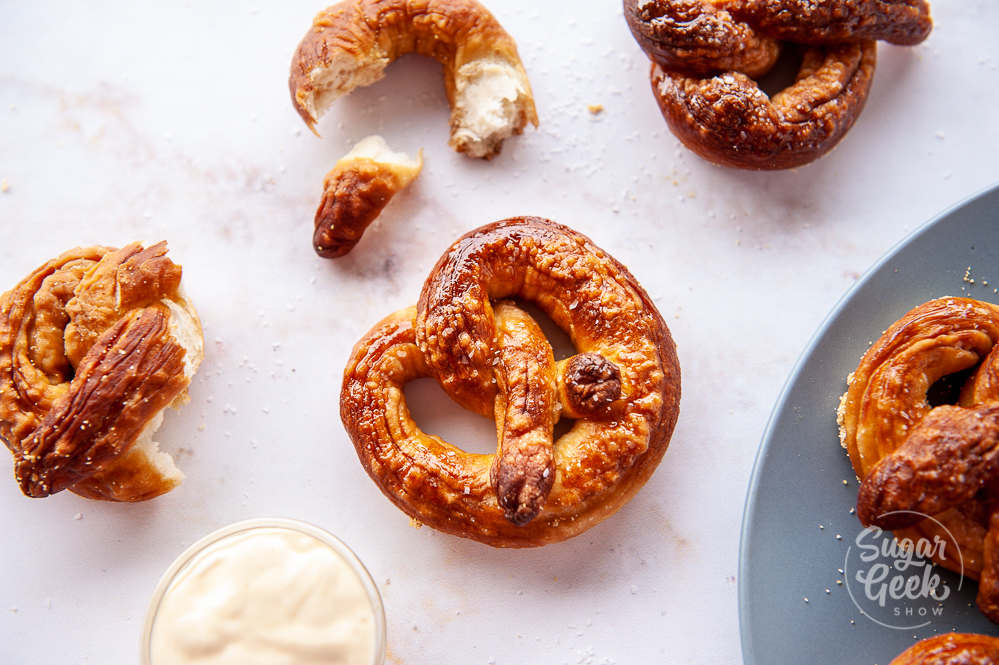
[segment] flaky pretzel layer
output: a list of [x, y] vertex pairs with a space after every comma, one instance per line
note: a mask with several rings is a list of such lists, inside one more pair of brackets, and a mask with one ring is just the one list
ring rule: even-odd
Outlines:
[[[877, 39], [910, 46], [923, 41], [933, 27], [925, 0], [836, 0], [821, 3], [794, 0], [623, 0], [625, 16], [636, 40], [652, 61], [651, 76], [654, 95], [672, 131], [687, 147], [709, 161], [732, 167], [767, 170], [792, 168], [811, 162], [832, 149], [850, 128], [864, 107], [875, 68]], [[755, 81], [767, 73], [776, 62], [784, 41], [807, 46], [794, 84], [770, 98]]]
[[889, 665], [988, 665], [999, 662], [999, 638], [979, 634], [963, 633], [946, 633], [921, 640], [895, 658]]
[[0, 298], [0, 436], [14, 456], [16, 478], [26, 496], [41, 497], [66, 489], [90, 498], [123, 501], [145, 500], [166, 492], [180, 482], [180, 474], [153, 449], [134, 445], [158, 426], [163, 409], [186, 399], [186, 389], [202, 357], [202, 342], [197, 315], [180, 293], [181, 268], [167, 258], [165, 242], [144, 248], [136, 242], [119, 250], [102, 247], [71, 250], [41, 266]]
[[[999, 306], [966, 298], [941, 298], [919, 305], [893, 324], [868, 350], [851, 376], [838, 412], [841, 439], [862, 482], [858, 497], [857, 515], [864, 524], [892, 530], [898, 538], [956, 540], [961, 556], [947, 548], [943, 557], [934, 556], [936, 563], [979, 581], [978, 607], [992, 620], [999, 620], [999, 552], [991, 542], [999, 538], [998, 494], [999, 484]], [[956, 404], [931, 405], [929, 393], [941, 380], [966, 375]]]
[[[572, 229], [538, 218], [513, 218], [465, 234], [441, 257], [423, 288], [418, 307], [397, 312], [378, 324], [356, 344], [345, 371], [340, 413], [364, 467], [386, 495], [411, 517], [446, 532], [503, 547], [538, 546], [575, 536], [619, 509], [647, 480], [663, 456], [676, 421], [680, 392], [679, 365], [668, 329], [646, 293], [623, 266]], [[405, 382], [432, 375], [457, 402], [497, 422], [497, 455], [470, 454], [419, 429], [411, 419], [403, 394]], [[568, 333], [580, 354], [558, 362], [534, 320], [504, 299], [516, 297], [534, 302]], [[569, 432], [552, 442], [552, 428], [560, 416], [577, 419]]]
[[312, 131], [318, 119], [336, 98], [381, 79], [388, 64], [409, 52], [431, 57], [442, 63], [446, 96], [451, 107], [449, 144], [457, 151], [476, 157], [490, 158], [499, 153], [504, 138], [521, 133], [528, 123], [538, 125], [532, 91], [514, 41], [486, 8], [474, 0], [345, 0], [320, 12], [294, 54], [289, 81], [293, 105]]

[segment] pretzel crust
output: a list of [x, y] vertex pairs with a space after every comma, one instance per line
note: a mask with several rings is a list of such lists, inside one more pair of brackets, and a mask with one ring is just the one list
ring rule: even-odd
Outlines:
[[987, 665], [991, 663], [999, 662], [999, 638], [979, 634], [963, 633], [947, 633], [919, 641], [895, 658], [889, 665]]
[[710, 78], [693, 78], [667, 72], [657, 64], [652, 65], [651, 80], [656, 99], [671, 130], [684, 145], [705, 159], [718, 164], [748, 169], [769, 170], [793, 168], [813, 161], [834, 148], [858, 118], [865, 104], [873, 78], [876, 60], [876, 42], [806, 49], [796, 83], [770, 98], [752, 78], [738, 72], [731, 72]]
[[414, 53], [431, 57], [442, 63], [446, 96], [451, 108], [449, 144], [457, 151], [473, 157], [491, 158], [500, 152], [503, 140], [513, 134], [520, 134], [528, 123], [538, 126], [532, 91], [513, 39], [485, 7], [474, 0], [345, 0], [320, 12], [293, 55], [289, 80], [290, 97], [298, 113], [313, 132], [318, 118], [336, 98], [381, 79], [387, 66], [402, 54]]
[[[463, 236], [442, 256], [425, 285], [418, 305], [386, 317], [357, 343], [346, 366], [340, 412], [363, 466], [386, 496], [411, 517], [440, 530], [500, 547], [540, 546], [575, 536], [615, 512], [645, 483], [665, 453], [676, 420], [680, 395], [680, 374], [674, 343], [658, 311], [627, 269], [574, 230], [540, 218], [514, 218], [480, 228]], [[551, 444], [552, 404], [566, 416], [557, 393], [548, 392], [561, 377], [571, 375], [542, 358], [551, 352], [546, 340], [528, 324], [514, 345], [501, 341], [509, 335], [511, 318], [527, 317], [526, 313], [510, 313], [511, 305], [494, 306], [492, 302], [513, 297], [533, 301], [567, 332], [581, 354], [599, 354], [619, 370], [620, 398], [577, 420], [570, 431]], [[418, 429], [409, 414], [402, 391], [405, 382], [432, 375], [460, 405], [497, 420], [499, 455], [472, 455]], [[502, 463], [507, 449], [519, 450], [513, 457], [537, 457], [526, 467], [511, 463], [529, 492], [545, 494], [543, 505], [530, 520], [516, 522], [501, 504], [493, 484], [495, 468]], [[547, 490], [534, 480], [545, 479], [544, 448], [552, 452], [553, 482]], [[585, 381], [608, 381], [607, 373], [601, 371], [577, 374]], [[526, 445], [510, 446], [510, 435], [531, 432]], [[531, 362], [511, 360], [534, 355]], [[595, 391], [577, 390], [584, 397]]]
[[164, 493], [178, 484], [181, 476], [171, 463], [164, 465], [156, 452], [134, 445], [158, 426], [163, 408], [186, 401], [186, 389], [201, 358], [200, 327], [196, 313], [180, 293], [181, 268], [167, 258], [165, 242], [144, 248], [136, 242], [119, 250], [99, 247], [72, 250], [46, 263], [0, 298], [0, 436], [15, 457], [15, 476], [25, 495], [38, 498], [66, 489], [89, 498], [136, 502]]

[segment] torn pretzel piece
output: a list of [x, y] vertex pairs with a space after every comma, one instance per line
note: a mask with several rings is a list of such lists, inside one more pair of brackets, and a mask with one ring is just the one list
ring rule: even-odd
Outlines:
[[349, 253], [360, 239], [366, 229], [381, 213], [393, 196], [409, 185], [422, 169], [422, 151], [413, 159], [404, 154], [392, 151], [381, 136], [373, 135], [362, 140], [343, 157], [325, 177], [323, 197], [315, 216], [314, 249], [319, 256], [326, 258], [337, 258]]
[[42, 265], [0, 298], [0, 436], [14, 456], [16, 477], [26, 496], [41, 497], [66, 489], [88, 498], [115, 501], [141, 501], [163, 494], [178, 485], [184, 477], [168, 454], [160, 450], [152, 437], [162, 422], [164, 409], [187, 402], [187, 389], [203, 357], [203, 337], [198, 316], [180, 289], [181, 268], [169, 259], [165, 242], [146, 246], [134, 242], [120, 249], [97, 247], [73, 249]]
[[451, 107], [449, 144], [457, 151], [472, 157], [490, 158], [499, 153], [504, 139], [522, 132], [527, 123], [538, 124], [532, 91], [514, 41], [486, 8], [474, 0], [344, 0], [320, 12], [296, 50], [290, 69], [289, 86], [294, 107], [313, 132], [317, 121], [337, 98], [382, 79], [389, 64], [407, 52], [433, 57], [442, 64], [446, 96]]

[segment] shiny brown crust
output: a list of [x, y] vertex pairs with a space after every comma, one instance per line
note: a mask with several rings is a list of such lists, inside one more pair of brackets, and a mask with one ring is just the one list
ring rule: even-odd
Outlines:
[[67, 488], [86, 497], [135, 502], [163, 493], [176, 485], [129, 452], [139, 433], [159, 411], [185, 396], [190, 377], [185, 375], [185, 348], [171, 335], [167, 300], [197, 316], [178, 292], [182, 269], [167, 258], [165, 242], [144, 248], [136, 242], [119, 250], [101, 247], [71, 250], [40, 267], [0, 298], [0, 437], [15, 456], [15, 475], [25, 495], [40, 498]]
[[928, 3], [923, 0], [837, 0], [817, 3], [811, 0], [630, 0], [623, 0], [624, 15], [635, 39], [652, 60], [666, 70], [697, 76], [709, 76], [724, 72], [739, 71], [753, 78], [766, 73], [777, 59], [780, 41], [817, 46], [828, 46], [874, 40], [882, 40], [901, 45], [914, 45], [923, 41], [933, 28]]
[[[865, 524], [879, 524], [892, 529], [897, 538], [956, 540], [962, 559], [935, 557], [937, 564], [966, 575], [978, 580], [985, 570], [999, 566], [985, 544], [996, 501], [989, 496], [996, 476], [999, 418], [996, 344], [999, 339], [999, 306], [966, 298], [940, 298], [917, 306], [892, 325], [870, 347], [851, 376], [838, 413], [841, 440], [862, 483], [858, 498], [858, 515]], [[963, 386], [957, 405], [931, 406], [927, 395], [940, 378], [972, 371]], [[915, 522], [883, 513], [909, 510], [923, 512], [934, 517]]]
[[857, 507], [858, 517], [865, 526], [872, 525], [891, 530], [912, 526], [923, 519], [922, 515], [933, 515], [971, 500], [989, 483], [999, 475], [999, 403], [968, 408], [945, 405], [934, 408], [913, 428], [900, 447], [880, 460], [865, 477], [859, 492]]
[[670, 128], [681, 142], [704, 159], [722, 165], [754, 170], [772, 170], [792, 168], [809, 163], [832, 149], [855, 122], [865, 104], [875, 69], [876, 43], [869, 41], [858, 44], [808, 49], [805, 53], [796, 83], [770, 98], [762, 91], [754, 80], [736, 71], [709, 78], [692, 78], [667, 72], [653, 62], [651, 80], [656, 99]]
[[317, 255], [326, 258], [337, 258], [349, 253], [360, 239], [366, 229], [381, 213], [393, 197], [410, 183], [418, 171], [396, 165], [367, 158], [346, 158], [339, 161], [324, 179], [324, 190], [321, 202], [316, 212], [313, 245]]
[[993, 665], [999, 662], [999, 638], [976, 634], [948, 633], [921, 640], [894, 659], [889, 665]]
[[[985, 362], [999, 338], [999, 306], [964, 298], [941, 298], [917, 306], [896, 322], [870, 347], [849, 379], [838, 413], [841, 439], [848, 452], [858, 478], [865, 480], [881, 460], [900, 448], [912, 432], [931, 411], [926, 395], [939, 378], [969, 370], [976, 371], [964, 389], [960, 405], [971, 406], [999, 398], [999, 384], [988, 383], [992, 362]], [[952, 534], [961, 550], [965, 574], [977, 580], [985, 564], [984, 543], [990, 512], [989, 506], [975, 498], [934, 515], [935, 520], [924, 520], [910, 527], [893, 530], [896, 537], [913, 539], [938, 537], [949, 543]], [[948, 559], [937, 560], [938, 564], [959, 572], [959, 563]], [[864, 504], [874, 500], [865, 495]]]
[[[651, 73], [653, 92], [672, 132], [690, 149], [707, 160], [725, 166], [761, 170], [788, 169], [807, 164], [831, 150], [853, 124], [864, 107], [875, 69], [877, 39], [909, 45], [923, 41], [933, 26], [925, 0], [837, 0], [819, 3], [801, 0], [624, 0], [624, 13], [634, 37], [653, 62]], [[755, 82], [776, 64], [782, 40], [811, 47], [804, 50], [803, 60], [794, 84], [770, 98]]]
[[[446, 532], [502, 547], [538, 546], [575, 536], [616, 511], [644, 484], [663, 456], [676, 421], [680, 396], [680, 376], [674, 343], [658, 311], [627, 269], [574, 230], [541, 218], [514, 218], [480, 228], [463, 236], [441, 257], [424, 286], [418, 307], [395, 313], [376, 325], [355, 347], [345, 371], [340, 413], [363, 465], [388, 498], [414, 519]], [[567, 332], [580, 353], [598, 355], [617, 369], [623, 397], [576, 421], [570, 431], [553, 443], [551, 431], [559, 413], [569, 417], [556, 384], [561, 376], [548, 344], [528, 315], [509, 303], [492, 304], [511, 296], [534, 302]], [[472, 455], [418, 429], [408, 413], [402, 391], [406, 381], [432, 375], [459, 404], [497, 420], [498, 455]]]
[[515, 103], [521, 109], [509, 129], [509, 133], [520, 134], [529, 122], [537, 127], [538, 119], [529, 83], [513, 39], [485, 7], [474, 0], [344, 0], [320, 12], [299, 45], [292, 60], [288, 86], [296, 110], [313, 132], [317, 119], [314, 100], [321, 91], [311, 75], [316, 69], [336, 66], [339, 60], [350, 61], [350, 72], [360, 72], [360, 81], [342, 86], [343, 95], [357, 85], [366, 85], [380, 78], [385, 67], [401, 55], [415, 53], [433, 58], [442, 63], [446, 96], [452, 109], [450, 144], [456, 151], [487, 158], [499, 154], [503, 138], [490, 140], [486, 146], [471, 145], [461, 131], [463, 119], [455, 101], [464, 82], [459, 78], [462, 68], [477, 62], [502, 63], [516, 73], [525, 90]]

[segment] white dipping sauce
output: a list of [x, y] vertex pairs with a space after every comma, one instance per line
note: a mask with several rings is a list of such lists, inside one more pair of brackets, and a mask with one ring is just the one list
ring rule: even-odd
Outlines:
[[317, 538], [291, 528], [259, 527], [233, 533], [202, 548], [180, 569], [165, 590], [152, 620], [149, 652], [151, 665], [370, 665], [375, 661], [375, 614], [369, 595], [353, 567], [330, 545]]

